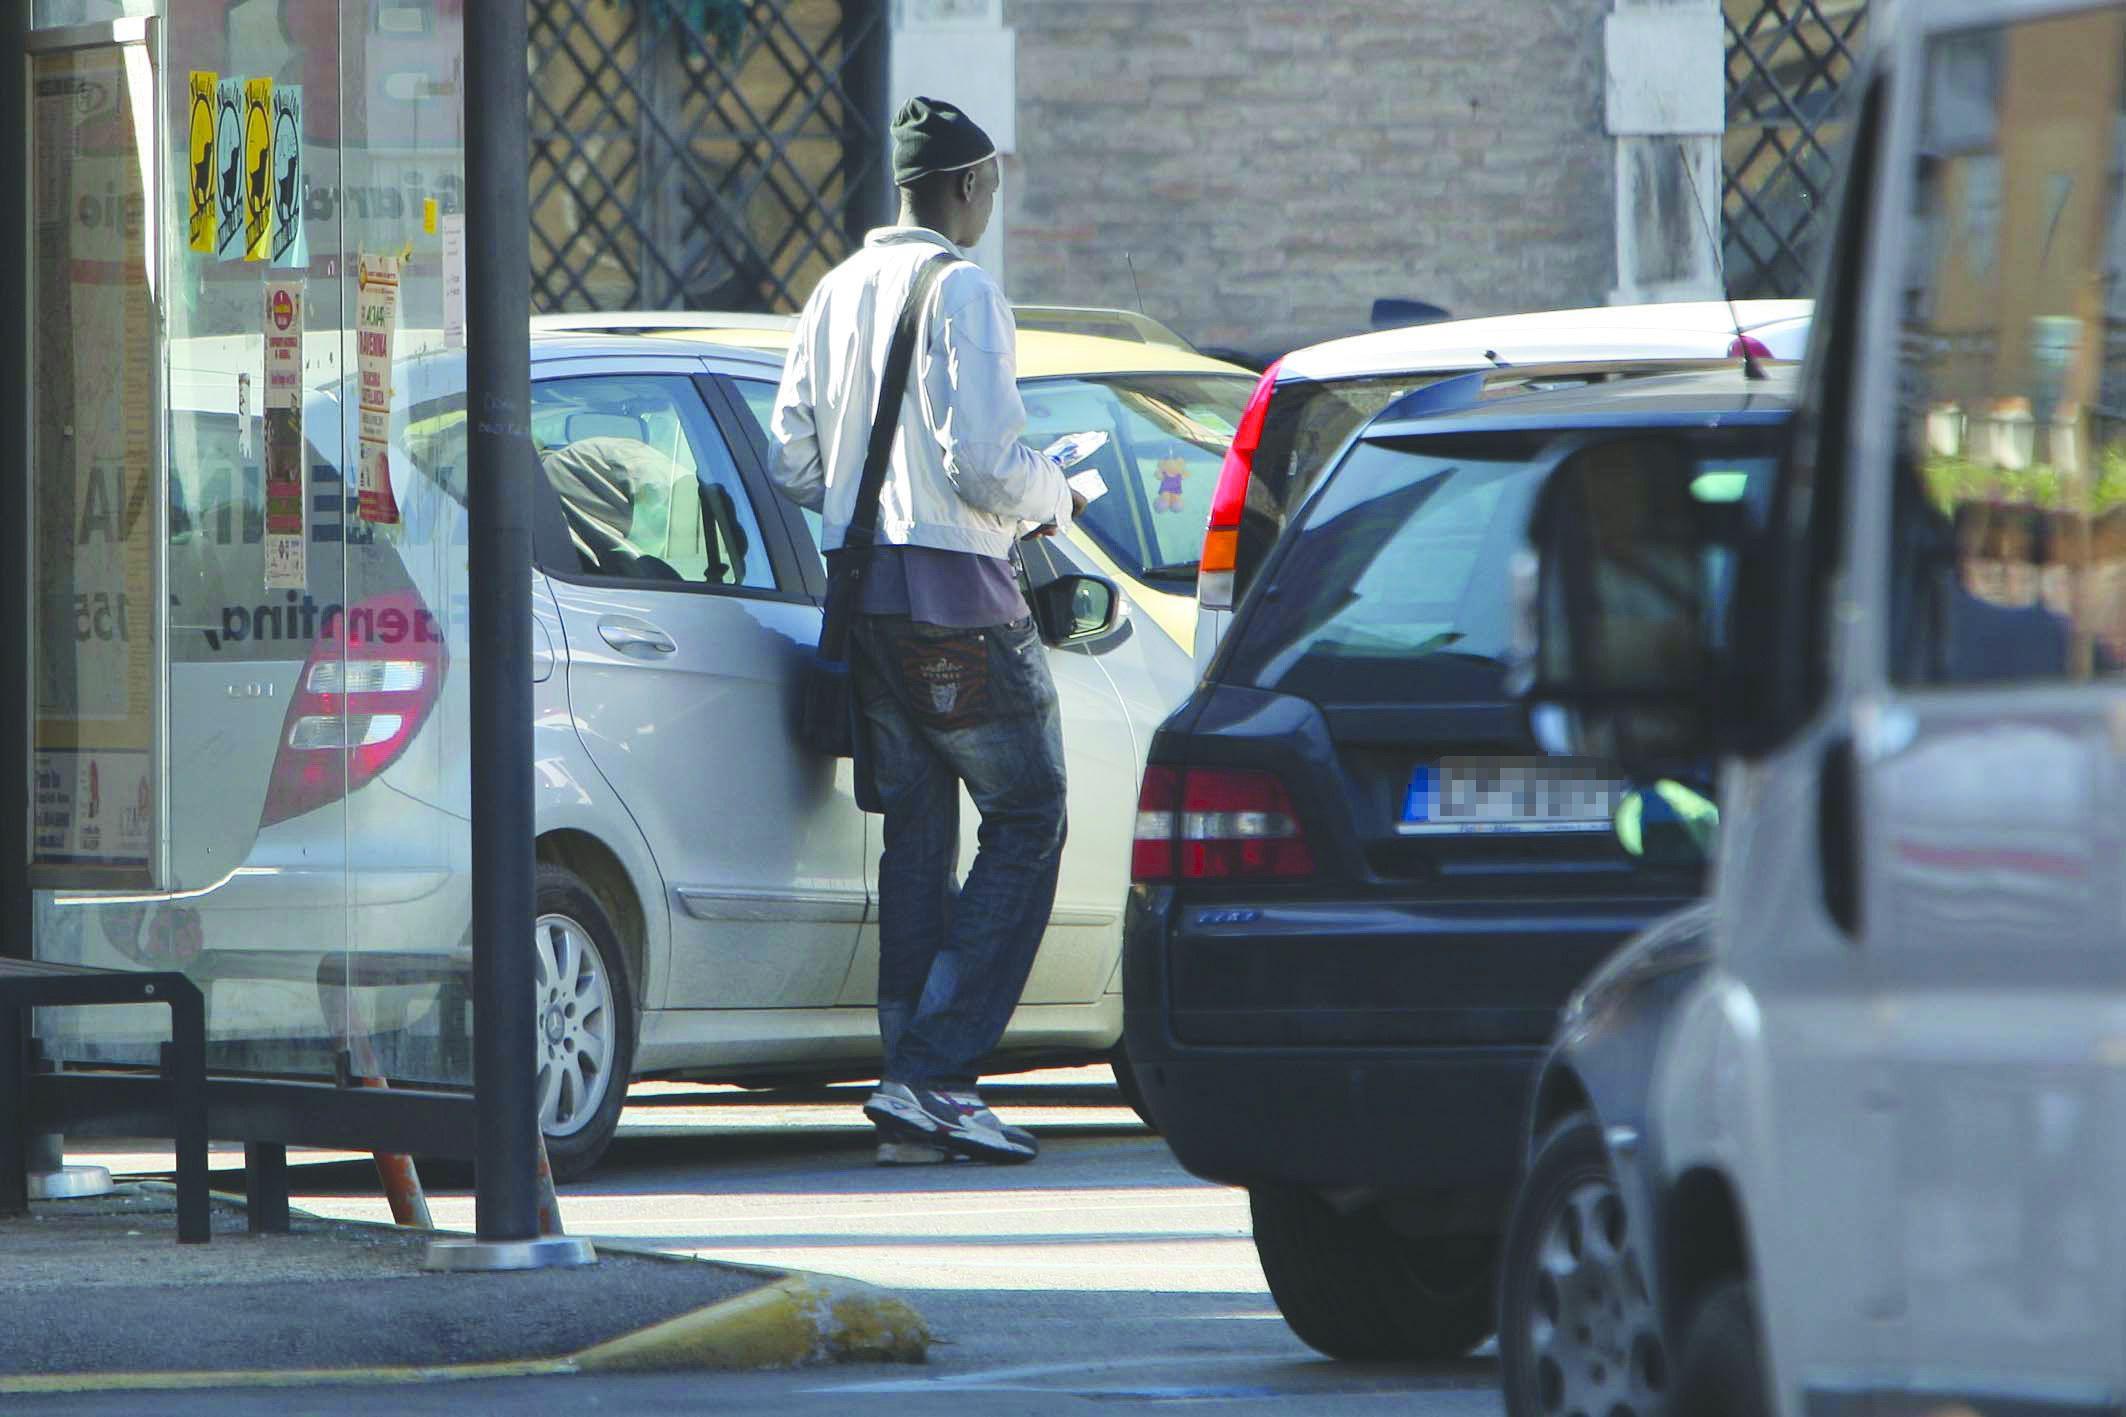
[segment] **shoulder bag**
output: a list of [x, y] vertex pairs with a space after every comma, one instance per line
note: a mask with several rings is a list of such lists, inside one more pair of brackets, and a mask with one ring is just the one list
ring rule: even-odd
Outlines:
[[855, 698], [849, 663], [849, 639], [877, 534], [878, 504], [902, 405], [922, 311], [932, 288], [953, 259], [942, 255], [923, 264], [900, 314], [888, 355], [865, 463], [842, 549], [828, 554], [828, 582], [819, 644], [802, 675], [797, 731], [801, 744], [810, 751], [832, 757], [855, 757], [861, 709]]

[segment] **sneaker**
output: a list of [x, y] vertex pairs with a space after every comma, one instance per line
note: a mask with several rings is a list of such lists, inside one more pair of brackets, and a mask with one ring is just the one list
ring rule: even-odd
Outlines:
[[945, 1164], [958, 1158], [940, 1146], [886, 1139], [877, 1143], [876, 1164], [883, 1167], [901, 1167]]
[[973, 1093], [951, 1094], [894, 1083], [884, 1083], [875, 1091], [862, 1109], [887, 1140], [939, 1147], [974, 1160], [1007, 1164], [1032, 1161], [1040, 1150], [1032, 1136], [1021, 1129], [1005, 1128]]
[[974, 1091], [944, 1093], [950, 1100], [974, 1113], [980, 1124], [998, 1130], [1009, 1140], [1038, 1154], [1040, 1144], [1029, 1130], [1002, 1123]]

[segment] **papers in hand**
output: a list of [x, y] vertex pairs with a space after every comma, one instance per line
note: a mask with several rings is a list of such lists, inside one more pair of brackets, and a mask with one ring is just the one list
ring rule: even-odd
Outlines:
[[[1091, 468], [1066, 477], [1066, 483], [1088, 505], [1106, 493], [1107, 487], [1099, 471]], [[1056, 524], [1050, 523], [1034, 529], [1021, 539], [1053, 533]]]
[[1098, 469], [1089, 468], [1079, 473], [1071, 475], [1066, 478], [1067, 485], [1089, 504], [1105, 494], [1108, 489]]
[[1104, 431], [1086, 431], [1063, 436], [1043, 449], [1043, 453], [1066, 471], [1105, 446], [1110, 436]]

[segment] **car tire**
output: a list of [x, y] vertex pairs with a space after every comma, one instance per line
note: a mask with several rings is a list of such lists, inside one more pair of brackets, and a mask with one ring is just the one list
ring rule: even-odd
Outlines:
[[1506, 1234], [1500, 1280], [1499, 1344], [1502, 1388], [1509, 1417], [1530, 1417], [1561, 1412], [1626, 1413], [1641, 1417], [1678, 1409], [1669, 1407], [1670, 1365], [1643, 1268], [1643, 1248], [1634, 1245], [1598, 1119], [1580, 1112], [1554, 1125], [1541, 1141], [1517, 1195]]
[[1697, 1307], [1688, 1326], [1677, 1371], [1673, 1411], [1697, 1417], [1767, 1417], [1771, 1411], [1751, 1291], [1746, 1279], [1728, 1279], [1709, 1289]]
[[1109, 1061], [1119, 1090], [1126, 1104], [1152, 1132], [1159, 1133], [1161, 1128], [1149, 1107], [1134, 1068], [1127, 1054], [1126, 1045], [1118, 1043], [1109, 1054]]
[[634, 994], [626, 956], [606, 906], [571, 870], [544, 862], [538, 868], [534, 952], [537, 1019], [537, 1087], [541, 1122], [550, 1168], [558, 1182], [581, 1177], [601, 1159], [614, 1137], [631, 1074], [636, 1038]]
[[1373, 1211], [1340, 1214], [1312, 1191], [1293, 1187], [1250, 1187], [1255, 1245], [1272, 1294], [1289, 1326], [1305, 1343], [1330, 1357], [1349, 1360], [1445, 1360], [1465, 1355], [1492, 1331], [1496, 1242], [1489, 1237], [1453, 1236], [1415, 1238], [1398, 1233]]

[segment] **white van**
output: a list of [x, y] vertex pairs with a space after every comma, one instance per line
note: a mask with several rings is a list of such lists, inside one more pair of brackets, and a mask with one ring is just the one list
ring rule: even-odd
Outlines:
[[2126, 1404], [2126, 800], [2126, 15], [2126, 5], [2050, 0], [1911, 0], [1877, 16], [1873, 64], [1852, 85], [1854, 144], [1786, 462], [1740, 504], [1693, 499], [1688, 466], [1653, 439], [1599, 440], [1558, 468], [1534, 517], [1522, 580], [1529, 698], [1558, 748], [1619, 758], [1644, 777], [1721, 758], [1723, 821], [1711, 907], [1633, 944], [1569, 1007], [1534, 1105], [1531, 1162], [1504, 1255], [1501, 1349], [1510, 1412], [2098, 1413]]

